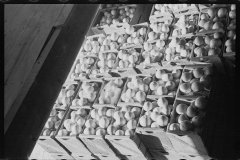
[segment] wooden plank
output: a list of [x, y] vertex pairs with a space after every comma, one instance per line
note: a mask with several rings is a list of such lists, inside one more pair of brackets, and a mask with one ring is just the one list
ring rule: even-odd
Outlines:
[[[4, 47], [5, 51], [4, 56], [4, 64], [7, 64], [9, 60], [10, 61], [14, 62], [18, 59], [13, 57], [18, 57], [19, 52], [13, 52], [11, 51], [15, 48], [14, 47], [20, 39], [19, 39], [25, 32], [24, 33], [25, 30], [28, 26], [31, 20], [37, 12], [40, 6], [40, 4], [28, 4], [18, 8], [16, 9], [21, 11], [11, 19], [9, 23], [5, 23], [5, 33], [6, 37], [5, 38], [5, 42], [6, 42]], [[24, 43], [23, 41], [20, 42]]]
[[54, 25], [55, 26], [61, 25], [64, 24], [72, 9], [74, 5], [75, 4], [65, 4], [65, 5], [62, 10], [57, 20]]
[[[40, 17], [37, 17], [39, 16], [33, 18], [32, 27], [30, 24], [28, 29], [26, 29], [27, 33], [32, 34], [29, 39], [30, 43], [29, 44], [29, 48], [26, 48], [26, 50], [20, 50], [20, 52], [22, 52], [21, 56], [18, 61], [14, 66], [12, 70], [12, 72], [4, 88], [5, 90], [5, 107], [4, 105], [5, 111], [5, 116], [16, 97], [26, 79], [30, 72], [35, 62], [46, 39], [52, 28], [52, 27], [56, 20], [55, 18], [59, 15], [63, 5], [49, 5], [51, 6], [46, 6], [42, 8], [45, 13]], [[38, 18], [43, 19], [36, 22], [34, 18]], [[18, 79], [17, 83], [16, 79]]]
[[62, 29], [56, 29], [53, 34], [51, 38], [48, 42], [34, 66], [24, 84], [16, 99], [15, 99], [13, 103], [4, 120], [4, 133], [5, 133], [9, 126], [12, 121], [12, 120], [20, 106], [27, 93], [34, 81], [37, 75], [45, 60], [49, 52], [53, 45], [61, 30]]
[[65, 80], [78, 53], [80, 47], [84, 39], [88, 29], [92, 21], [97, 10], [99, 5], [80, 4], [74, 6], [73, 11], [69, 16], [66, 25], [62, 29], [59, 36], [39, 72], [28, 93], [22, 103], [10, 126], [5, 134], [4, 140], [5, 156], [7, 158], [15, 158], [17, 159], [24, 158], [26, 159], [31, 152], [39, 136], [46, 121], [58, 94]]

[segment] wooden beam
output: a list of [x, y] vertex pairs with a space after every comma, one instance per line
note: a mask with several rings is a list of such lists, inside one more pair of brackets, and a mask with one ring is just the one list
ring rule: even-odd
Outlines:
[[69, 16], [65, 24], [61, 30], [57, 39], [54, 45], [39, 72], [28, 93], [24, 99], [20, 107], [6, 133], [4, 139], [4, 150], [5, 158], [25, 159], [29, 157], [33, 148], [48, 117], [55, 101], [63, 84], [65, 81], [74, 61], [83, 42], [86, 34], [97, 11], [98, 11], [99, 5], [93, 4], [80, 4], [74, 6], [72, 11]]

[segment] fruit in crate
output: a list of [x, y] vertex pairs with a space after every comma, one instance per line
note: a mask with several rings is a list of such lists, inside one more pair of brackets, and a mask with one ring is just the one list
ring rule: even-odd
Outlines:
[[138, 28], [134, 28], [134, 26], [130, 25], [128, 26], [127, 26], [125, 30], [126, 30], [127, 35], [128, 39], [127, 37], [127, 43], [130, 44], [143, 44], [144, 39], [147, 31], [147, 28], [143, 27], [136, 29]]
[[177, 22], [174, 24], [174, 28], [175, 28], [173, 31], [172, 36], [175, 37], [179, 36], [180, 35], [184, 35], [189, 33], [193, 33], [197, 30], [196, 23], [197, 25], [198, 15], [192, 15], [190, 16], [186, 15], [182, 15], [182, 16], [178, 18]]
[[148, 85], [151, 80], [151, 78], [149, 77], [141, 78], [137, 76], [133, 76], [131, 80], [127, 82], [126, 88], [126, 92], [122, 93], [121, 98], [122, 101], [127, 102], [140, 102], [140, 103], [144, 101], [146, 97], [146, 94], [148, 90]]
[[176, 91], [177, 90], [178, 82], [180, 78], [181, 74], [181, 70], [177, 69], [175, 69], [171, 71], [167, 71], [159, 69], [160, 70], [157, 70], [155, 74], [156, 78], [156, 80], [151, 82], [149, 86], [151, 91], [152, 91], [152, 94], [159, 95], [167, 95], [172, 93], [172, 91]]
[[[161, 97], [157, 100], [159, 101], [154, 101], [152, 102], [146, 101], [143, 107], [143, 113], [141, 117], [140, 118], [140, 125], [143, 127], [149, 127], [153, 128], [158, 127], [163, 127], [167, 126], [169, 120], [168, 116], [170, 116], [170, 114], [173, 108], [169, 103], [168, 105], [168, 100], [163, 97]], [[145, 107], [147, 106], [156, 106], [154, 107]]]
[[97, 95], [97, 93], [100, 89], [100, 87], [99, 83], [95, 82], [83, 82], [81, 87], [79, 91], [77, 96], [76, 97], [74, 101], [73, 99], [72, 105], [75, 106], [82, 106], [90, 104], [88, 103], [93, 103]]
[[133, 131], [136, 127], [137, 126], [137, 122], [136, 119], [138, 119], [141, 111], [140, 108], [132, 106], [126, 106], [122, 107], [117, 107], [114, 113], [113, 114], [113, 120], [112, 124], [114, 125], [110, 125], [107, 129], [108, 134], [111, 135], [120, 135], [122, 136], [127, 135], [125, 136], [133, 135], [134, 132]]
[[[203, 68], [196, 68], [191, 71], [182, 73], [182, 77], [181, 78], [183, 82], [180, 84], [179, 89], [181, 94], [188, 95], [205, 95], [204, 91], [205, 92], [208, 94], [210, 87], [211, 78], [208, 76], [212, 75], [213, 71], [212, 67], [208, 66], [207, 66]], [[208, 90], [206, 91], [203, 90]]]
[[119, 61], [118, 66], [119, 68], [123, 68], [134, 67], [139, 60], [140, 55], [138, 51], [137, 53], [137, 50], [133, 48], [125, 50], [121, 50], [118, 52], [118, 56], [120, 60]]
[[115, 80], [111, 80], [107, 83], [106, 84], [102, 90], [100, 95], [96, 103], [103, 104], [115, 104], [118, 99], [118, 98], [120, 95], [121, 89], [123, 86], [123, 81], [122, 79], [118, 79], [116, 78]]

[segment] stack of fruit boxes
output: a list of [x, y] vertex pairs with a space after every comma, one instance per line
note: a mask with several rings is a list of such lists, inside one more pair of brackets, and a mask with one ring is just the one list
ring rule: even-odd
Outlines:
[[67, 115], [67, 113], [69, 110], [70, 105], [72, 101], [75, 97], [77, 92], [81, 85], [81, 82], [77, 83], [78, 82], [72, 82], [70, 83], [66, 83], [64, 84], [58, 97], [50, 114], [50, 116], [46, 123], [40, 136], [37, 142], [40, 146], [44, 148], [51, 156], [57, 159], [60, 158], [73, 159], [70, 155], [70, 151], [64, 146], [56, 140], [55, 135], [57, 134], [59, 126], [61, 126], [63, 120]]
[[235, 56], [235, 49], [236, 51], [235, 47], [236, 33], [236, 5], [234, 4], [232, 4], [228, 6], [228, 16], [227, 29], [225, 33], [224, 46], [223, 51], [223, 55], [224, 57], [229, 56], [227, 57], [231, 56]]
[[204, 61], [211, 60], [211, 59], [222, 55], [223, 54], [224, 40], [225, 31], [227, 27], [228, 16], [227, 11], [226, 5], [220, 5], [208, 7], [204, 7], [203, 5], [199, 5], [200, 13], [200, 15], [198, 23], [199, 29], [194, 40], [193, 51], [192, 49], [191, 60], [192, 62], [197, 61]]
[[111, 31], [116, 31], [120, 30], [124, 28], [130, 24], [133, 25], [133, 24], [137, 24], [141, 16], [145, 6], [145, 4], [137, 4], [139, 5], [133, 4], [125, 4], [127, 5], [111, 7], [111, 8], [100, 9], [94, 20], [93, 25], [91, 29], [94, 33], [95, 34], [105, 33], [107, 34], [113, 32]]

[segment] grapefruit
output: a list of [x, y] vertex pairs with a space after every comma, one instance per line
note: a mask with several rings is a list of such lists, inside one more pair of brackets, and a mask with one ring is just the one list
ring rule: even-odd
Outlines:
[[186, 113], [188, 106], [185, 104], [178, 104], [176, 108], [176, 112], [179, 114], [183, 114]]
[[195, 108], [202, 109], [206, 108], [207, 104], [207, 100], [202, 96], [201, 96], [197, 98], [194, 103], [194, 107], [195, 106], [197, 107]]

